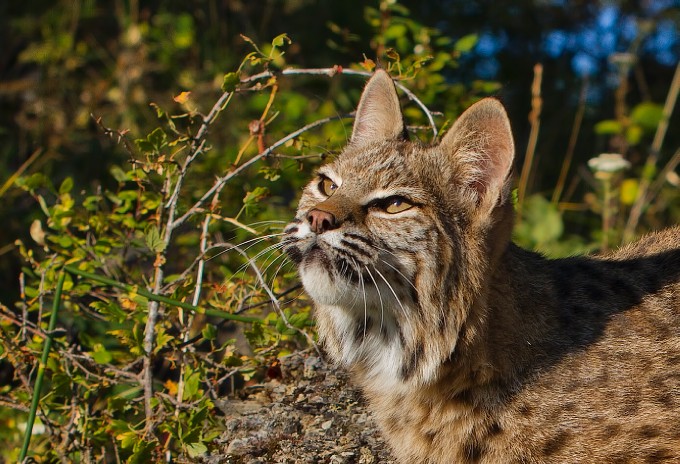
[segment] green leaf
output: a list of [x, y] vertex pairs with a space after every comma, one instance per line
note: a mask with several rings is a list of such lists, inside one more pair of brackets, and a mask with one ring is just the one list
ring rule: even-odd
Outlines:
[[111, 362], [113, 358], [112, 354], [108, 351], [106, 349], [101, 343], [96, 343], [93, 347], [94, 351], [92, 352], [92, 356], [95, 361], [99, 364], [107, 364]]
[[516, 237], [520, 243], [528, 247], [535, 247], [550, 243], [560, 238], [564, 230], [564, 226], [561, 214], [555, 205], [539, 195], [533, 195], [526, 199], [523, 205], [522, 216], [522, 222], [518, 224], [515, 230]]
[[223, 82], [221, 88], [223, 92], [233, 92], [237, 87], [240, 83], [240, 72], [231, 72], [224, 75]]
[[180, 15], [175, 22], [175, 30], [172, 36], [173, 44], [179, 49], [185, 49], [190, 47], [193, 43], [195, 34], [194, 21], [191, 15], [185, 13]]
[[134, 446], [134, 452], [128, 460], [128, 464], [146, 464], [152, 461], [153, 451], [156, 447], [156, 442], [148, 442], [143, 440], [139, 440]]
[[156, 150], [157, 151], [164, 146], [167, 140], [167, 136], [164, 131], [160, 128], [156, 128], [149, 134], [147, 138], [149, 142], [153, 145]]
[[215, 340], [217, 335], [217, 331], [214, 325], [208, 323], [202, 331], [202, 334], [203, 338], [210, 341]]
[[120, 183], [124, 183], [128, 180], [128, 176], [127, 173], [120, 167], [115, 165], [111, 167], [110, 172], [114, 179]]
[[622, 129], [622, 125], [618, 121], [614, 120], [603, 120], [594, 125], [594, 129], [596, 134], [603, 135], [613, 135], [621, 133]]
[[268, 180], [273, 182], [277, 180], [281, 177], [279, 169], [266, 166], [265, 166], [261, 168], [260, 167], [259, 173], [263, 175], [264, 178]]
[[273, 47], [281, 47], [285, 44], [291, 44], [293, 41], [289, 38], [287, 34], [283, 33], [274, 38], [271, 43]]
[[191, 370], [189, 368], [185, 374], [184, 390], [183, 395], [186, 401], [195, 398], [199, 391], [200, 379], [200, 372], [194, 372]]
[[146, 228], [145, 234], [145, 242], [148, 248], [152, 251], [156, 253], [162, 252], [165, 248], [165, 242], [161, 239], [159, 230], [156, 225], [151, 225]]
[[470, 51], [474, 48], [477, 43], [478, 39], [478, 34], [469, 34], [457, 40], [454, 46], [454, 50], [460, 53], [465, 53]]
[[626, 138], [627, 142], [631, 145], [637, 145], [641, 141], [643, 134], [643, 129], [640, 125], [634, 124], [626, 128]]
[[41, 187], [47, 187], [49, 184], [48, 180], [44, 174], [40, 173], [36, 173], [26, 177], [21, 177], [16, 181], [16, 185], [22, 188], [27, 191], [31, 192]]
[[247, 192], [243, 200], [244, 207], [248, 208], [253, 206], [257, 203], [263, 199], [268, 195], [269, 191], [266, 187], [257, 187], [252, 191]]
[[195, 458], [207, 453], [208, 450], [205, 444], [198, 442], [199, 443], [194, 443], [186, 445], [185, 449], [190, 458]]
[[146, 139], [136, 139], [135, 143], [139, 149], [141, 151], [148, 154], [155, 153], [159, 153], [167, 144], [167, 134], [160, 128], [156, 128], [150, 133], [148, 135]]
[[121, 443], [121, 447], [124, 449], [132, 448], [138, 440], [138, 434], [134, 431], [129, 431], [120, 434], [116, 437]]
[[74, 183], [72, 178], [70, 177], [66, 177], [62, 183], [59, 188], [59, 193], [62, 194], [68, 193], [72, 190]]
[[631, 112], [631, 120], [640, 125], [644, 129], [651, 131], [655, 130], [663, 117], [663, 110], [662, 106], [651, 102], [644, 102], [637, 105]]
[[175, 337], [167, 332], [164, 328], [160, 327], [162, 328], [157, 329], [156, 337], [156, 341], [154, 349], [154, 354], [156, 354], [161, 350], [166, 347], [169, 342], [172, 341]]

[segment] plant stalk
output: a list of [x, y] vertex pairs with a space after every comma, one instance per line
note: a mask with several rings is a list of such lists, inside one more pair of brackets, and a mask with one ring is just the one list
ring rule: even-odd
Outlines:
[[46, 365], [53, 340], [52, 335], [56, 325], [57, 314], [61, 304], [61, 297], [65, 279], [65, 273], [63, 269], [59, 275], [53, 303], [52, 312], [50, 316], [41, 358], [37, 373], [29, 414], [27, 421], [23, 444], [20, 453], [19, 462], [24, 462], [28, 451], [40, 398], [40, 392], [42, 387]]

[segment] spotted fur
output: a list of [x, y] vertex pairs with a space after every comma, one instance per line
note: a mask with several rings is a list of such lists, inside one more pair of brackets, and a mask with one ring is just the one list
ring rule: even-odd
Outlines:
[[483, 100], [464, 113], [439, 144], [427, 145], [407, 140], [395, 87], [385, 71], [378, 71], [366, 86], [359, 107], [351, 141], [342, 154], [321, 169], [303, 192], [296, 217], [285, 230], [284, 248], [298, 268], [304, 287], [315, 303], [319, 335], [331, 357], [351, 370], [361, 385], [400, 463], [461, 463], [680, 462], [680, 227], [648, 236], [610, 256], [572, 258], [553, 261], [515, 246], [510, 239], [513, 215], [509, 192], [514, 151], [509, 122], [499, 101]]

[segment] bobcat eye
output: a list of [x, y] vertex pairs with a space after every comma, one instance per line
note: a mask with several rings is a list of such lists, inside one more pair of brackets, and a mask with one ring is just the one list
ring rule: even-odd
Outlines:
[[323, 194], [329, 197], [337, 190], [338, 186], [330, 179], [324, 176], [318, 184], [319, 191]]
[[408, 202], [405, 198], [399, 196], [395, 196], [386, 199], [384, 205], [384, 209], [387, 213], [394, 214], [405, 211], [413, 207], [414, 205]]

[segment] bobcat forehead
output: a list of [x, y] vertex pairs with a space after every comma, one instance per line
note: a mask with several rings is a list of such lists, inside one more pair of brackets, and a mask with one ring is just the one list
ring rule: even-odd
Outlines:
[[297, 265], [304, 287], [314, 301], [319, 336], [331, 358], [349, 368], [364, 391], [400, 464], [496, 463], [680, 462], [680, 297], [680, 227], [649, 236], [609, 257], [578, 257], [552, 261], [511, 244], [513, 206], [509, 199], [514, 146], [507, 116], [499, 102], [490, 98], [473, 105], [458, 119], [439, 144], [431, 147], [407, 141], [395, 87], [385, 71], [377, 71], [362, 93], [350, 143], [334, 162], [324, 167], [303, 192], [296, 217], [284, 231], [283, 248]]

